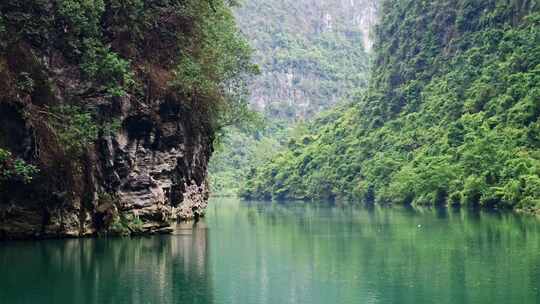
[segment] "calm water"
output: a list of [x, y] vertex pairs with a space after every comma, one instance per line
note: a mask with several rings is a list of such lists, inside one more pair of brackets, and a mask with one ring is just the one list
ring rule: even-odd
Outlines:
[[540, 303], [540, 221], [530, 217], [501, 214], [438, 210], [387, 209], [383, 208], [368, 209], [297, 203], [281, 204], [240, 202], [236, 200], [213, 199], [204, 222], [180, 226], [177, 235], [140, 238], [98, 239], [0, 243], [0, 303], [70, 303], [200, 303], [233, 304], [270, 303], [274, 304], [297, 303], [490, 303]]

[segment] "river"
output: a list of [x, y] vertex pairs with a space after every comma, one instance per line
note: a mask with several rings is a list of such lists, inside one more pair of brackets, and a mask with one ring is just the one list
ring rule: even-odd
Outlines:
[[278, 304], [293, 303], [332, 304], [361, 303], [520, 303], [540, 303], [540, 221], [532, 217], [513, 214], [464, 210], [337, 206], [323, 203], [282, 203], [244, 202], [234, 199], [212, 198], [205, 220], [199, 222], [179, 225], [174, 235], [145, 237], [0, 242], [0, 304], [21, 303], [93, 303], [141, 303], [245, 304], [260, 303]]

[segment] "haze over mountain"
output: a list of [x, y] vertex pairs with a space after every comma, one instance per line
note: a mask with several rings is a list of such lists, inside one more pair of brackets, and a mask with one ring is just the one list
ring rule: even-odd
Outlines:
[[265, 111], [271, 115], [291, 119], [308, 118], [321, 111], [330, 107], [339, 101], [350, 97], [356, 91], [365, 86], [367, 78], [368, 58], [367, 51], [371, 48], [372, 42], [370, 32], [377, 19], [378, 0], [246, 0], [236, 11], [237, 20], [241, 29], [255, 49], [255, 61], [261, 66], [262, 74], [256, 77], [251, 89], [250, 103], [260, 111]]

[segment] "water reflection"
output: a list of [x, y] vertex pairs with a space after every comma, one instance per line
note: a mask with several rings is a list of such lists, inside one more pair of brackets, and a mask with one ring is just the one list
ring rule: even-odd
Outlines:
[[358, 207], [300, 203], [277, 204], [216, 199], [211, 202], [205, 221], [193, 227], [189, 224], [180, 225], [173, 236], [158, 236], [145, 238], [70, 240], [35, 242], [0, 243], [0, 303], [193, 303], [197, 304], [308, 303], [313, 304], [344, 303], [490, 303], [540, 303], [540, 221], [534, 218], [509, 214], [455, 209]]
[[[323, 204], [290, 203], [286, 204], [249, 202], [242, 204], [232, 201], [220, 200], [214, 202], [208, 218], [211, 228], [210, 236], [212, 247], [214, 286], [217, 303], [540, 303], [540, 225], [537, 219], [510, 214], [451, 209], [374, 208], [367, 209], [350, 206], [330, 206]], [[228, 277], [235, 280], [224, 284]], [[214, 237], [217, 229], [220, 237]]]
[[59, 240], [35, 242], [0, 243], [0, 303], [154, 303], [213, 303], [212, 295], [211, 278], [207, 270], [208, 250], [207, 229], [201, 223], [194, 227], [181, 226], [176, 235], [134, 238], [67, 240]]

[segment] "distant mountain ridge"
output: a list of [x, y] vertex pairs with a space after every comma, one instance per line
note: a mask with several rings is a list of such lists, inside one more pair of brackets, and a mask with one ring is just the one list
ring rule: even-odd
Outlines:
[[328, 1], [318, 0], [247, 0], [236, 11], [238, 23], [256, 50], [256, 58], [262, 69], [262, 74], [256, 78], [252, 87], [251, 102], [256, 109], [267, 112], [270, 116], [284, 118], [292, 120], [308, 118], [352, 95], [355, 90], [366, 85], [366, 76], [368, 68], [368, 55], [366, 51], [370, 49], [372, 44], [370, 32], [377, 19], [378, 0], [332, 0]]

